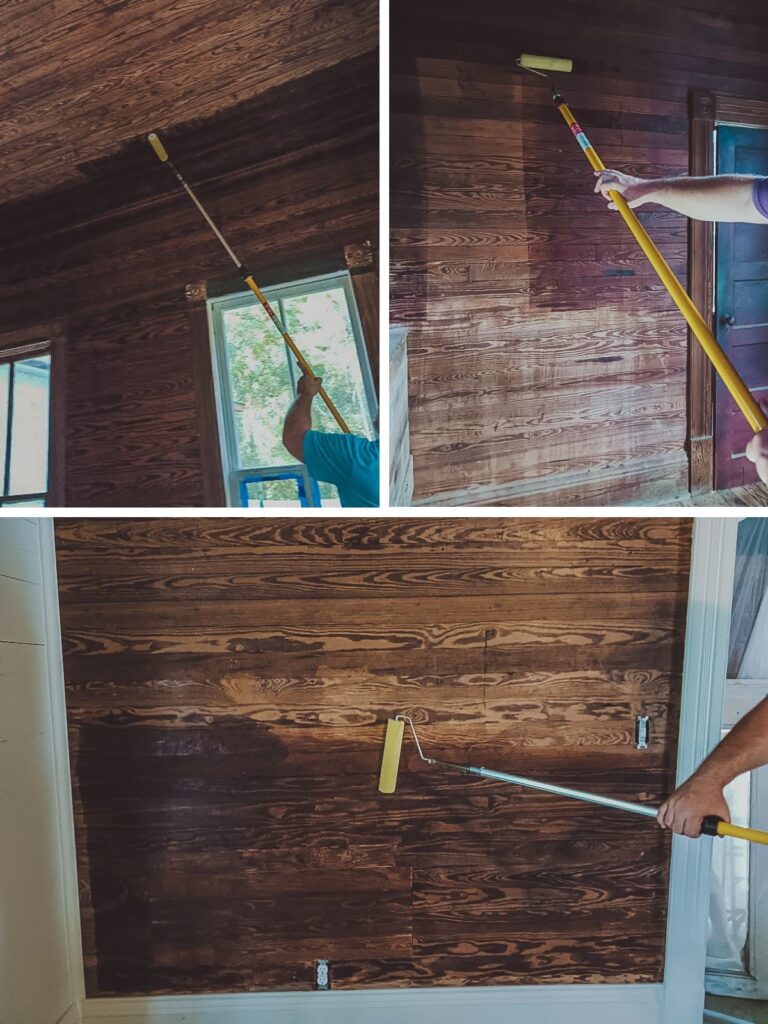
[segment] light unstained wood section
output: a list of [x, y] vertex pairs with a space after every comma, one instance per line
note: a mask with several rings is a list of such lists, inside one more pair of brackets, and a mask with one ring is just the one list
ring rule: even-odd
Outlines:
[[55, 3], [8, 0], [0, 12], [0, 35], [3, 39], [5, 116], [0, 125], [0, 203], [89, 178], [90, 165], [149, 131], [215, 115], [257, 95], [369, 51], [378, 45], [377, 4], [371, 0], [283, 0], [278, 4], [257, 0], [244, 4], [236, 0], [88, 0], [59, 0]]
[[[116, 520], [60, 520], [57, 525], [58, 563], [88, 991], [91, 995], [312, 988], [316, 958], [330, 958], [334, 987], [661, 980], [663, 965], [668, 843], [653, 822], [499, 784], [425, 769], [406, 737], [397, 794], [384, 798], [376, 789], [386, 719], [400, 710], [414, 715], [427, 750], [434, 756], [507, 770], [636, 800], [659, 802], [673, 785], [691, 526], [689, 520]], [[652, 716], [649, 750], [634, 746], [634, 720], [640, 712]]]
[[[97, 163], [90, 185], [63, 188], [3, 208], [8, 242], [0, 253], [0, 292], [8, 326], [30, 326], [56, 318], [65, 322], [67, 342], [66, 504], [87, 506], [203, 506], [215, 451], [195, 400], [211, 382], [201, 378], [192, 356], [193, 328], [184, 289], [188, 283], [220, 278], [233, 269], [224, 251], [172, 177], [142, 140], [120, 155]], [[261, 95], [203, 121], [180, 126], [166, 136], [170, 151], [231, 243], [263, 285], [345, 268], [344, 245], [376, 237], [378, 216], [378, 78], [376, 52], [370, 52]], [[233, 292], [244, 287], [235, 276]]]
[[[768, 47], [768, 26], [762, 4], [742, 1], [735, 10], [660, 0], [623, 6], [620, 20], [608, 2], [596, 0], [577, 13], [567, 2], [505, 4], [484, 0], [469, 7], [454, 0], [416, 4], [395, 0], [392, 9], [392, 316], [409, 326], [411, 444], [414, 457], [416, 499], [466, 504], [495, 503], [609, 504], [669, 499], [687, 488], [686, 425], [686, 326], [620, 218], [593, 194], [593, 173], [552, 103], [546, 81], [513, 69], [518, 52], [572, 56], [575, 71], [554, 78], [605, 164], [644, 176], [684, 175], [688, 167], [688, 89], [718, 87], [732, 95], [768, 97], [764, 71]], [[639, 217], [679, 277], [685, 282], [688, 245], [685, 219], [657, 207], [640, 208]]]

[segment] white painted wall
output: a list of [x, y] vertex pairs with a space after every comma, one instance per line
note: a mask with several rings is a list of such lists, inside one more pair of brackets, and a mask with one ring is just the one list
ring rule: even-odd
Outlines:
[[51, 668], [61, 656], [48, 639], [47, 601], [42, 578], [42, 553], [51, 543], [51, 521], [4, 517], [0, 522], [0, 1021], [4, 1024], [56, 1024], [75, 1002], [68, 930], [70, 926], [67, 910], [60, 788], [61, 737], [54, 737], [54, 724], [62, 695], [60, 678], [51, 685]]

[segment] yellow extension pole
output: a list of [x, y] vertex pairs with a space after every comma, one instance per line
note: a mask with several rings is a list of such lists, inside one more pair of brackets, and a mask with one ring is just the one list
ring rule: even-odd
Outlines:
[[[256, 283], [252, 275], [244, 266], [217, 227], [191, 188], [172, 162], [162, 142], [155, 132], [148, 134], [148, 140], [153, 150], [160, 161], [167, 164], [198, 210], [237, 267], [245, 283], [251, 290], [274, 324], [304, 373], [316, 381], [316, 376], [310, 365], [301, 352], [280, 318]], [[351, 433], [348, 426], [323, 386], [321, 386], [318, 393], [343, 433]]]
[[[643, 227], [625, 199], [614, 189], [609, 194], [619, 212], [675, 303], [752, 429], [758, 432], [768, 427], [768, 419], [750, 392], [739, 374], [713, 335], [706, 322]], [[588, 161], [595, 171], [602, 171], [606, 168], [575, 119], [567, 104], [557, 93], [554, 98], [555, 104], [583, 150]]]
[[768, 846], [768, 832], [756, 829], [729, 824], [721, 820], [717, 825], [717, 834], [721, 836], [728, 836]]
[[[314, 372], [278, 316], [256, 283], [252, 275], [248, 272], [243, 278], [244, 282], [248, 285], [279, 331], [284, 341], [296, 359], [302, 371], [312, 378], [316, 379]], [[343, 433], [350, 433], [348, 426], [322, 384], [318, 392]]]

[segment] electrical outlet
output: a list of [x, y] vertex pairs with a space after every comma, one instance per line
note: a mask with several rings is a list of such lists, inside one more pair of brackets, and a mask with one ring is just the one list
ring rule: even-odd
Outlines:
[[324, 959], [316, 960], [316, 971], [315, 986], [317, 991], [326, 991], [330, 989], [330, 974], [329, 961]]
[[637, 749], [642, 750], [648, 749], [649, 743], [650, 719], [648, 715], [638, 715], [636, 719], [635, 728], [635, 744]]

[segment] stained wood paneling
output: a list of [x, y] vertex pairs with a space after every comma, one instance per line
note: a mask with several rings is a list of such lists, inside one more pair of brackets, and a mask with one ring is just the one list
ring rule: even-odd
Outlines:
[[[376, 790], [385, 719], [398, 710], [412, 714], [432, 755], [514, 771], [630, 799], [658, 803], [673, 784], [690, 540], [689, 520], [470, 519], [452, 520], [97, 520], [57, 522], [58, 566], [88, 991], [91, 995], [312, 988], [315, 959], [330, 958], [335, 987], [661, 980], [663, 964], [668, 842], [653, 822], [483, 780], [425, 770], [406, 739], [397, 793], [384, 799]], [[640, 712], [652, 716], [649, 750], [634, 748], [634, 719]]]
[[159, 4], [158, 0], [60, 0], [55, 4], [7, 0], [0, 11], [7, 116], [0, 128], [0, 203], [88, 178], [95, 161], [112, 155], [122, 146], [149, 130], [214, 116], [240, 102], [377, 47], [377, 6], [369, 0], [285, 0], [277, 6], [261, 0], [244, 5], [236, 0], [171, 0]]
[[[392, 317], [409, 326], [410, 422], [417, 502], [463, 504], [608, 504], [664, 501], [687, 489], [686, 420], [686, 327], [620, 219], [592, 194], [593, 174], [554, 108], [545, 81], [513, 69], [519, 52], [571, 56], [575, 71], [555, 78], [606, 165], [648, 177], [687, 173], [688, 167], [688, 93], [691, 88], [715, 88], [735, 96], [767, 98], [768, 25], [762, 4], [748, 0], [728, 10], [677, 0], [622, 4], [620, 19], [605, 0], [576, 5], [558, 0], [543, 13], [540, 4], [481, 0], [470, 7], [452, 0], [415, 5], [398, 0], [392, 4]], [[662, 209], [641, 208], [638, 216], [684, 283], [688, 250], [685, 219]]]
[[[225, 253], [138, 132], [159, 123], [134, 125], [129, 143], [89, 163], [86, 183], [64, 181], [46, 193], [17, 199], [1, 208], [4, 226], [0, 265], [0, 293], [8, 329], [59, 319], [65, 323], [67, 341], [66, 504], [86, 506], [202, 506], [217, 471], [208, 420], [197, 399], [210, 384], [193, 358], [194, 323], [184, 294], [187, 283], [220, 278], [232, 268]], [[175, 159], [233, 245], [263, 284], [344, 268], [344, 245], [378, 237], [378, 54], [369, 46], [357, 55], [376, 5], [367, 1], [345, 5], [309, 4], [319, 18], [325, 8], [339, 8], [316, 26], [307, 59], [328, 47], [326, 35], [345, 18], [362, 17], [360, 32], [336, 37], [337, 58], [316, 70], [293, 66], [296, 77], [284, 82], [284, 67], [270, 90], [249, 93], [241, 82], [232, 105], [191, 121], [173, 122], [174, 104], [166, 110], [164, 138]], [[217, 59], [213, 56], [196, 67], [202, 81]], [[225, 10], [208, 11], [219, 26], [226, 24]], [[292, 3], [273, 18], [286, 18], [302, 4]], [[298, 18], [292, 41], [307, 27]], [[242, 16], [257, 19], [251, 4]], [[183, 17], [178, 4], [168, 14]], [[280, 63], [288, 59], [281, 40]]]

